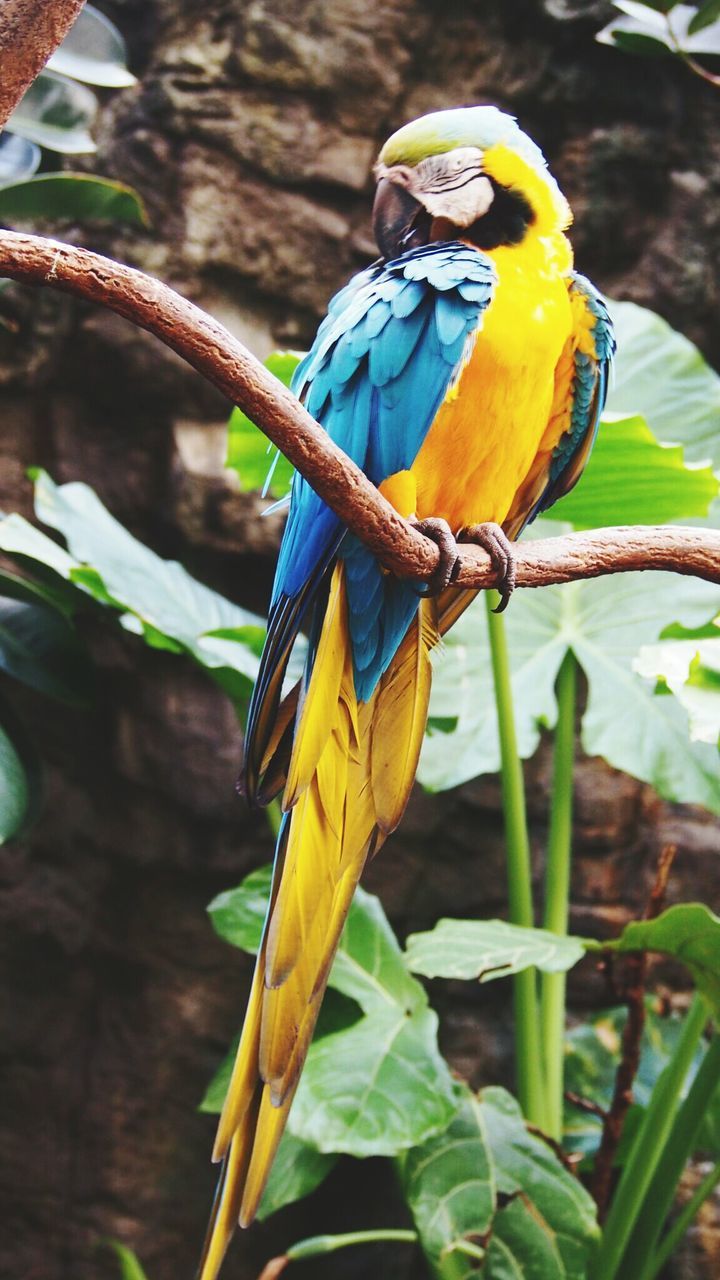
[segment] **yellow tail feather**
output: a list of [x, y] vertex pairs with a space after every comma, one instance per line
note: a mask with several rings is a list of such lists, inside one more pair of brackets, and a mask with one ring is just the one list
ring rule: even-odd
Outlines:
[[[402, 815], [413, 781], [424, 730], [430, 686], [429, 651], [439, 638], [435, 602], [422, 601], [417, 617], [370, 701], [358, 705], [355, 697], [343, 565], [334, 569], [323, 627], [310, 680], [300, 701], [283, 805], [287, 813], [278, 846], [269, 911], [234, 1069], [218, 1128], [213, 1158], [225, 1161], [198, 1279], [215, 1280], [236, 1222], [247, 1226], [256, 1214], [311, 1041], [330, 969], [350, 904], [368, 855], [374, 853]], [[273, 750], [280, 735], [271, 733], [267, 736]]]

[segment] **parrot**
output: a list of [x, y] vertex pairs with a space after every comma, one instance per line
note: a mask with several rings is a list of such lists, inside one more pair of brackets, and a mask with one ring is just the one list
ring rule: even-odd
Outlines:
[[[539, 148], [510, 115], [488, 104], [433, 111], [402, 126], [384, 143], [375, 166], [374, 233], [381, 257], [334, 296], [309, 352], [297, 366], [291, 387], [307, 409], [396, 509], [439, 546], [439, 567], [426, 585], [392, 576], [296, 472], [273, 587], [266, 639], [248, 715], [241, 788], [252, 806], [280, 797], [282, 810], [268, 908], [234, 1068], [217, 1130], [213, 1159], [223, 1163], [197, 1278], [215, 1280], [235, 1228], [254, 1221], [296, 1090], [350, 902], [365, 866], [400, 822], [416, 773], [427, 718], [432, 674], [431, 653], [478, 592], [452, 586], [462, 540], [485, 546], [496, 569], [503, 608], [514, 586], [513, 543], [527, 524], [576, 484], [593, 448], [616, 344], [605, 301], [591, 283], [575, 271], [567, 231], [573, 215]], [[308, 639], [303, 677], [288, 693], [284, 687], [290, 655], [301, 628]]]

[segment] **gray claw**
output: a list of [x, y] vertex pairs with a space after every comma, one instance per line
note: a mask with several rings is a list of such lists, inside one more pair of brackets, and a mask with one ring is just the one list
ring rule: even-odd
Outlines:
[[458, 542], [468, 542], [481, 547], [488, 553], [494, 570], [498, 575], [497, 586], [501, 599], [494, 612], [500, 614], [506, 609], [516, 584], [516, 560], [514, 551], [511, 543], [500, 526], [492, 521], [479, 524], [467, 526], [458, 534]]
[[453, 582], [457, 574], [460, 564], [456, 540], [447, 522], [441, 518], [428, 518], [421, 520], [411, 518], [409, 522], [416, 530], [428, 538], [438, 546], [440, 555], [438, 567], [428, 581], [418, 587], [418, 594], [425, 597], [438, 595]]

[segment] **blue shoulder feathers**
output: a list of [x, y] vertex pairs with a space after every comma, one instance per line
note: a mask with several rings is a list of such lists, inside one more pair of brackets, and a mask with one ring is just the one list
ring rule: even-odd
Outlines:
[[[333, 299], [311, 349], [296, 370], [292, 388], [333, 439], [376, 483], [412, 465], [491, 299], [496, 279], [493, 264], [483, 254], [460, 242], [429, 245], [360, 273]], [[345, 559], [357, 698], [367, 699], [391, 660], [418, 606], [414, 589], [382, 573], [372, 555], [344, 530], [342, 523], [298, 473], [293, 482], [290, 510], [277, 568], [270, 613], [268, 640], [252, 705], [248, 734], [252, 738], [263, 702], [279, 697], [278, 669], [284, 668], [297, 630], [331, 563], [339, 553]]]

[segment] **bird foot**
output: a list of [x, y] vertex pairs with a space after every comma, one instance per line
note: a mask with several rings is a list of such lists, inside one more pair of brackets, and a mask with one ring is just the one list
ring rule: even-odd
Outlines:
[[459, 567], [459, 558], [457, 542], [448, 523], [443, 518], [428, 518], [419, 520], [411, 516], [409, 523], [420, 533], [438, 546], [440, 556], [438, 566], [429, 581], [417, 585], [417, 593], [423, 597], [431, 597], [439, 595], [445, 588], [453, 582]]
[[464, 527], [458, 535], [458, 543], [470, 543], [479, 546], [488, 553], [493, 568], [498, 575], [497, 589], [501, 597], [500, 602], [493, 612], [502, 613], [506, 608], [516, 584], [516, 557], [512, 545], [501, 527], [492, 521]]

